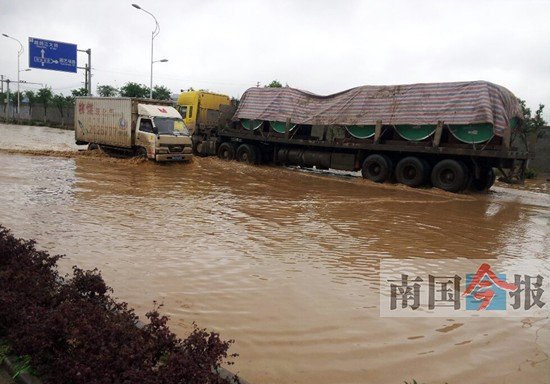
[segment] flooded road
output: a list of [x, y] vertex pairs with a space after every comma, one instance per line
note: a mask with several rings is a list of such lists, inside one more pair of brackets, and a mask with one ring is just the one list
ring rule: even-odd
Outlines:
[[[383, 318], [379, 312], [379, 260], [393, 260], [397, 273], [401, 262], [413, 258], [431, 258], [435, 264], [444, 259], [490, 259], [509, 271], [517, 267], [546, 276], [550, 276], [550, 195], [495, 187], [486, 195], [453, 195], [433, 189], [414, 190], [403, 186], [373, 184], [362, 179], [269, 167], [257, 167], [200, 157], [190, 164], [160, 164], [80, 155], [73, 143], [73, 132], [44, 128], [0, 125], [0, 223], [13, 230], [16, 236], [36, 239], [40, 246], [54, 253], [68, 254], [59, 264], [66, 273], [75, 263], [84, 268], [99, 268], [119, 298], [129, 302], [140, 315], [151, 308], [154, 300], [164, 303], [163, 312], [171, 315], [171, 328], [183, 337], [193, 323], [220, 332], [223, 338], [237, 340], [231, 350], [241, 355], [231, 369], [252, 383], [400, 383], [414, 379], [428, 383], [549, 383], [550, 371], [550, 324], [548, 318]], [[62, 152], [62, 157], [52, 156], [51, 150]]]

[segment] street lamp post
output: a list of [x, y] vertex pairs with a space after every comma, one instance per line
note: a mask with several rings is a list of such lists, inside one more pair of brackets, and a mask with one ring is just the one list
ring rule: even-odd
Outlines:
[[22, 55], [23, 51], [23, 46], [21, 42], [17, 39], [4, 33], [2, 35], [7, 38], [11, 39], [19, 43], [20, 47], [20, 50], [18, 51], [17, 76], [17, 113], [19, 119], [20, 113], [20, 85], [19, 87], [20, 79], [20, 56]]
[[151, 43], [151, 55], [150, 78], [150, 97], [152, 100], [153, 88], [153, 64], [157, 62], [166, 62], [169, 60], [165, 59], [154, 61], [153, 50], [154, 43], [154, 39], [160, 32], [160, 27], [158, 22], [155, 16], [151, 13], [141, 7], [137, 4], [133, 3], [132, 6], [137, 9], [143, 11], [153, 17], [153, 18], [155, 22], [155, 28], [152, 32]]
[[[165, 63], [163, 62], [168, 62], [168, 59], [159, 59], [161, 60], [156, 60], [151, 63], [153, 64], [158, 62]], [[153, 89], [152, 86], [152, 71], [151, 73], [151, 82], [150, 95], [151, 100], [152, 98]]]

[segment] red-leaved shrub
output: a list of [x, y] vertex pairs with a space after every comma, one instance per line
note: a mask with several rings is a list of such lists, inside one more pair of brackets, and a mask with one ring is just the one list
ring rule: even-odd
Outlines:
[[230, 341], [222, 341], [218, 334], [196, 327], [186, 339], [179, 339], [167, 326], [168, 318], [159, 314], [157, 307], [147, 314], [148, 324], [139, 327], [138, 316], [124, 303], [119, 303], [110, 296], [112, 290], [105, 283], [98, 270], [85, 271], [73, 266], [72, 276], [62, 278], [57, 271], [57, 262], [61, 256], [52, 256], [45, 252], [36, 250], [34, 242], [14, 238], [6, 228], [0, 226], [0, 337], [7, 340], [17, 355], [30, 355], [33, 368], [46, 383], [66, 384], [122, 384], [229, 383], [218, 374], [222, 362], [227, 362]]

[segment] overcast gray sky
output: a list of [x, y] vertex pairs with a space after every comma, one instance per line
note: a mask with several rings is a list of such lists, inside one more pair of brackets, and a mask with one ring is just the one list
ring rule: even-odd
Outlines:
[[[79, 49], [92, 48], [93, 91], [98, 84], [110, 84], [118, 87], [131, 80], [149, 85], [150, 40], [154, 22], [149, 15], [130, 6], [133, 1], [155, 15], [161, 27], [160, 35], [155, 39], [155, 59], [168, 58], [169, 62], [155, 64], [154, 83], [167, 86], [175, 93], [188, 87], [203, 88], [239, 97], [247, 88], [259, 82], [263, 85], [275, 79], [294, 87], [320, 94], [328, 94], [364, 84], [380, 85], [467, 80], [486, 80], [505, 86], [535, 109], [539, 103], [547, 104], [546, 119], [550, 119], [550, 1], [536, 0], [386, 1], [224, 0], [155, 1], [151, 0], [54, 0], [0, 0], [0, 31], [20, 39], [25, 48], [21, 62], [22, 70], [28, 66], [28, 36], [77, 44]], [[24, 80], [49, 84], [55, 92], [69, 94], [70, 90], [82, 86], [84, 75], [33, 69], [20, 75]], [[16, 79], [18, 43], [0, 36], [0, 74]], [[78, 53], [79, 66], [85, 64], [86, 54]]]

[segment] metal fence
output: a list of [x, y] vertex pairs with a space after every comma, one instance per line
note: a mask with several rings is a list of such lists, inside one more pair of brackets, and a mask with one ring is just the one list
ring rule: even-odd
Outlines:
[[542, 129], [538, 139], [536, 141], [534, 148], [534, 152], [533, 157], [530, 161], [529, 166], [530, 167], [536, 170], [540, 173], [546, 174], [550, 174], [550, 126], [546, 126], [542, 128]]
[[19, 119], [23, 121], [40, 123], [44, 123], [48, 125], [52, 125], [65, 128], [74, 129], [74, 106], [68, 106], [61, 109], [55, 106], [48, 106], [45, 109], [43, 104], [30, 105], [21, 105], [19, 116], [17, 113], [16, 106], [10, 106], [9, 115], [6, 106], [0, 107], [0, 118], [5, 119], [15, 120]]

